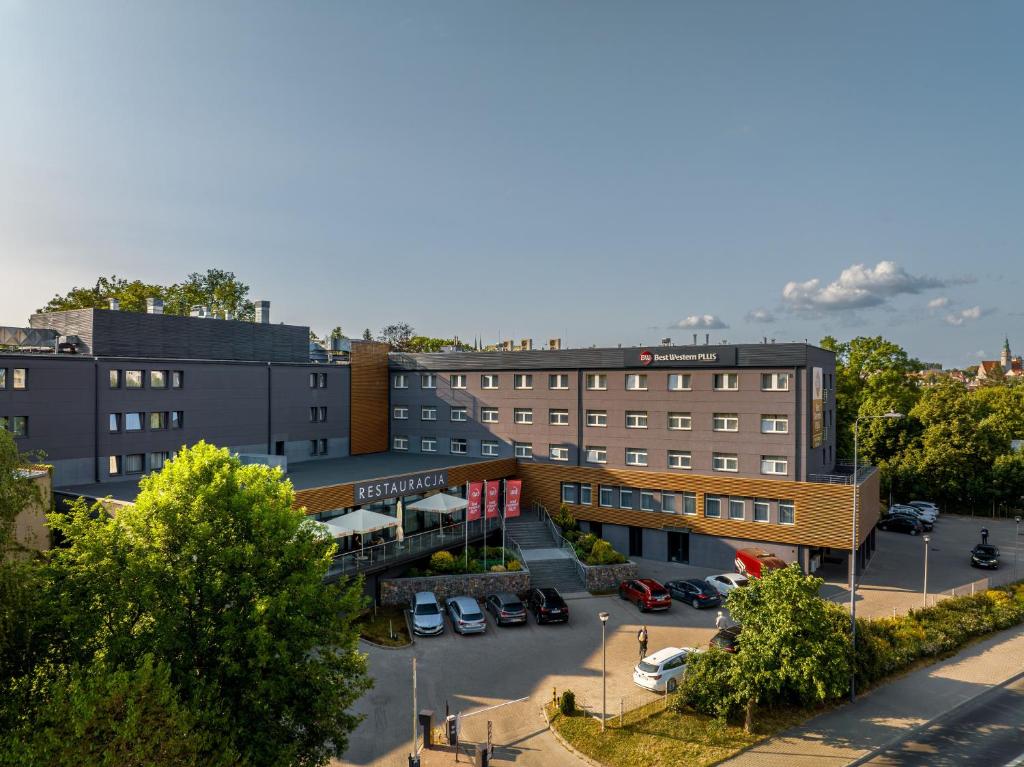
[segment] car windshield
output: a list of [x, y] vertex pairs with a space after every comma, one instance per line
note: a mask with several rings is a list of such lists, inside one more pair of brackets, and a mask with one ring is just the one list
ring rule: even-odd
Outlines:
[[436, 615], [439, 613], [437, 605], [432, 603], [421, 603], [416, 606], [415, 613], [417, 615]]
[[995, 546], [983, 545], [976, 547], [976, 553], [980, 555], [989, 556], [998, 556], [998, 550]]
[[645, 661], [641, 661], [638, 665], [638, 669], [644, 672], [649, 673], [655, 673], [660, 670], [658, 665], [649, 663]]

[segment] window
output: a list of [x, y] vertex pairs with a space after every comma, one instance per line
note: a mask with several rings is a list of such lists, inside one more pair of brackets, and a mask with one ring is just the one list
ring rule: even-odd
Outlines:
[[654, 496], [653, 492], [641, 490], [640, 493], [640, 511], [654, 511]]
[[753, 503], [753, 520], [756, 522], [769, 522], [770, 507], [768, 500], [756, 499]]
[[691, 451], [680, 451], [670, 450], [668, 453], [668, 468], [673, 469], [692, 469]]
[[310, 414], [310, 422], [317, 422], [319, 417], [319, 412], [317, 406], [312, 406], [309, 408]]
[[696, 515], [696, 494], [691, 492], [684, 492], [682, 495], [682, 513], [685, 515]]
[[171, 459], [171, 452], [154, 452], [149, 454], [149, 467], [151, 471], [158, 471], [162, 469], [167, 461]]
[[795, 507], [793, 501], [779, 501], [778, 506], [778, 520], [780, 524], [795, 524]]
[[705, 496], [705, 504], [704, 513], [705, 517], [716, 518], [720, 518], [721, 514], [721, 499], [714, 496]]
[[496, 374], [483, 374], [481, 377], [481, 388], [486, 390], [497, 389], [499, 388], [499, 376]]
[[569, 461], [569, 447], [564, 445], [549, 445], [549, 458], [554, 461]]
[[549, 389], [558, 390], [562, 390], [569, 389], [569, 375], [564, 373], [557, 374], [549, 374], [549, 381], [548, 385]]
[[[314, 372], [309, 372], [309, 388], [316, 388], [317, 384], [317, 374]], [[314, 455], [315, 453], [315, 446], [314, 448]]]
[[643, 448], [626, 448], [625, 455], [627, 465], [634, 466], [646, 466], [648, 462], [647, 457], [647, 450]]
[[514, 389], [533, 389], [533, 378], [532, 374], [514, 374], [513, 380], [514, 380]]
[[668, 379], [668, 389], [672, 391], [682, 391], [691, 390], [691, 374], [677, 374], [669, 374]]
[[421, 452], [436, 452], [437, 446], [436, 438], [432, 437], [423, 437], [421, 440]]
[[626, 428], [639, 428], [646, 429], [648, 425], [648, 415], [646, 411], [626, 411]]
[[6, 368], [0, 367], [0, 389], [5, 389], [7, 385], [7, 372]]
[[788, 459], [783, 456], [761, 456], [761, 474], [784, 475], [788, 473]]
[[124, 430], [127, 432], [132, 432], [141, 431], [143, 428], [143, 420], [144, 414], [140, 412], [130, 412], [124, 414]]
[[761, 415], [761, 433], [788, 433], [788, 416], [784, 415]]
[[481, 411], [481, 422], [486, 423], [498, 423], [499, 419], [499, 412], [498, 408], [483, 408]]
[[587, 463], [594, 463], [603, 464], [607, 462], [607, 448], [603, 446], [587, 446], [585, 449]]
[[322, 455], [328, 455], [328, 440], [325, 438], [320, 438], [319, 441], [319, 453]]
[[464, 422], [468, 420], [467, 407], [452, 407], [450, 410], [450, 420], [453, 422]]
[[677, 496], [673, 493], [663, 492], [661, 495], [661, 511], [668, 513], [676, 513], [677, 508], [676, 506]]
[[586, 388], [589, 390], [607, 390], [607, 374], [591, 373], [586, 374]]
[[670, 412], [668, 415], [668, 430], [692, 430], [692, 419], [690, 413]]
[[592, 505], [592, 486], [588, 483], [582, 483], [579, 488], [579, 505]]
[[765, 391], [788, 391], [790, 387], [790, 380], [791, 374], [786, 372], [778, 373], [762, 373], [761, 378], [761, 388]]
[[715, 413], [713, 416], [713, 431], [729, 431], [733, 432], [738, 431], [738, 415], [734, 413]]
[[29, 433], [29, 423], [28, 416], [12, 416], [10, 420], [11, 426], [11, 430], [13, 437], [18, 438], [28, 437]]
[[327, 373], [318, 373], [318, 388], [327, 388]]
[[421, 406], [421, 421], [437, 421], [437, 406]]
[[27, 388], [27, 368], [14, 368], [12, 371], [12, 388], [16, 390], [23, 390]]
[[[108, 371], [109, 383], [109, 389], [115, 389], [120, 388], [121, 382], [121, 371], [117, 369], [112, 369]], [[0, 374], [4, 371], [0, 370]]]
[[625, 509], [633, 509], [633, 490], [630, 488], [619, 488], [619, 507]]
[[452, 438], [450, 441], [450, 454], [459, 454], [463, 455], [468, 453], [468, 441], [464, 438]]
[[120, 431], [121, 417], [119, 413], [109, 413], [109, 424], [108, 429], [110, 433], [116, 433]]
[[399, 420], [408, 420], [408, 406], [397, 406], [393, 408], [393, 415], [394, 419]]
[[450, 385], [452, 389], [467, 389], [467, 376], [464, 374], [452, 374], [450, 377]]
[[408, 380], [406, 374], [402, 373], [403, 374], [396, 374], [393, 378], [393, 388], [398, 389], [408, 389]]
[[713, 385], [715, 390], [738, 390], [738, 373], [715, 373], [713, 379]]
[[481, 442], [481, 455], [486, 456], [499, 456], [499, 443], [495, 441], [490, 441], [486, 440]]
[[609, 486], [599, 486], [599, 506], [609, 508], [613, 507], [614, 497], [614, 488]]
[[569, 415], [568, 410], [561, 410], [551, 409], [549, 412], [549, 424], [552, 425], [567, 426], [569, 423]]
[[712, 468], [716, 471], [738, 472], [738, 458], [736, 454], [713, 453]]
[[408, 450], [409, 441], [407, 436], [395, 436], [393, 439], [393, 449], [396, 450], [403, 451]]
[[183, 411], [172, 411], [170, 414], [170, 424], [172, 429], [179, 429], [183, 427]]
[[171, 371], [171, 387], [175, 389], [179, 389], [183, 388], [184, 375], [183, 371]]
[[586, 410], [586, 422], [588, 427], [607, 427], [607, 411], [603, 410]]
[[131, 389], [139, 389], [143, 388], [143, 371], [139, 370], [124, 370], [125, 387]]
[[647, 374], [626, 374], [626, 389], [631, 391], [640, 390], [647, 390]]
[[108, 472], [109, 476], [119, 476], [122, 472], [122, 462], [120, 456], [110, 456], [108, 459]]
[[310, 455], [314, 456], [318, 455], [319, 447], [319, 443], [317, 439], [310, 440]]
[[578, 499], [578, 484], [563, 482], [561, 485], [561, 499], [562, 503], [572, 504], [576, 504]]
[[425, 374], [420, 374], [420, 384], [422, 389], [436, 389], [436, 375], [432, 373], [427, 373]]
[[149, 423], [148, 428], [151, 430], [162, 430], [167, 428], [168, 414], [167, 412], [149, 412], [148, 417]]
[[743, 520], [745, 517], [745, 501], [740, 498], [729, 498], [729, 518], [735, 520]]
[[514, 422], [517, 424], [524, 424], [528, 425], [533, 423], [533, 414], [532, 409], [526, 408], [514, 408]]
[[141, 473], [144, 468], [144, 454], [129, 454], [124, 457], [123, 470], [125, 474], [134, 474]]
[[532, 443], [515, 442], [514, 445], [514, 454], [516, 458], [533, 458], [533, 452]]

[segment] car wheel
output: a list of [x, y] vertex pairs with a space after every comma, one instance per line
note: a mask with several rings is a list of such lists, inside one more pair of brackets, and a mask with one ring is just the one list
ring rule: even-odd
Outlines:
[[667, 683], [667, 691], [670, 693], [674, 693], [676, 690], [678, 685], [676, 679], [670, 679]]
[[641, 600], [638, 599], [635, 604], [636, 604], [636, 606], [640, 612], [644, 612], [645, 611], [644, 606]]
[[690, 604], [692, 608], [696, 609], [700, 609], [700, 607], [696, 600], [692, 600]]

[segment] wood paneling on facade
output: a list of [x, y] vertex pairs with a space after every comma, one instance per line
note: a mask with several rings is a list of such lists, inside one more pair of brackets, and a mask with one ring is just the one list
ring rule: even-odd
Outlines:
[[[853, 485], [837, 485], [776, 480], [579, 467], [567, 467], [519, 462], [516, 474], [523, 479], [524, 503], [540, 502], [553, 514], [561, 505], [561, 482], [591, 483], [594, 505], [568, 505], [577, 519], [648, 528], [685, 530], [702, 534], [850, 550]], [[694, 492], [697, 496], [697, 514], [687, 515], [599, 507], [599, 485], [620, 486], [657, 491]], [[791, 500], [795, 503], [795, 524], [787, 525], [727, 519], [727, 506], [723, 503], [722, 518], [703, 517], [705, 493], [712, 495]], [[878, 516], [878, 482], [877, 473], [861, 484], [858, 539], [864, 540]]]
[[384, 452], [389, 449], [389, 388], [388, 355], [389, 345], [370, 341], [353, 342], [350, 356], [351, 390], [350, 455], [357, 455]]

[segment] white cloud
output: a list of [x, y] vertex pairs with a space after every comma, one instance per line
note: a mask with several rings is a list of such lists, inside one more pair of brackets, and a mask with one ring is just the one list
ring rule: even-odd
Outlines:
[[947, 307], [949, 305], [950, 301], [948, 297], [937, 297], [937, 298], [930, 300], [927, 305], [929, 309], [938, 309]]
[[722, 329], [730, 327], [726, 323], [716, 316], [711, 314], [706, 314], [702, 315], [692, 315], [688, 316], [669, 327], [688, 329], [686, 328], [713, 329]]
[[948, 324], [956, 326], [962, 325], [966, 322], [976, 320], [988, 313], [988, 310], [984, 310], [979, 306], [975, 306], [953, 313], [947, 314], [944, 319]]
[[922, 275], [912, 275], [893, 261], [881, 261], [873, 267], [862, 264], [855, 264], [843, 270], [837, 279], [824, 286], [818, 277], [802, 282], [792, 281], [786, 284], [783, 291], [783, 300], [790, 308], [800, 311], [840, 311], [877, 306], [898, 295], [919, 293], [924, 290], [946, 286], [952, 282], [972, 281], [971, 278], [950, 281]]
[[772, 323], [776, 321], [776, 317], [770, 310], [760, 307], [758, 307], [747, 313], [745, 317], [746, 321], [752, 323]]

